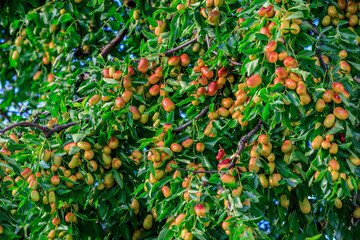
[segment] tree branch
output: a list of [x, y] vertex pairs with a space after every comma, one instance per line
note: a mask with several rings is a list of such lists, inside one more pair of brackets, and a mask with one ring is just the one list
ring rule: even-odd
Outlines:
[[128, 29], [123, 29], [123, 30], [119, 32], [119, 34], [106, 45], [100, 49], [100, 53], [103, 58], [105, 59], [110, 52], [120, 43], [128, 32]]
[[236, 162], [239, 157], [243, 151], [245, 147], [245, 145], [254, 134], [261, 129], [262, 125], [262, 121], [260, 120], [250, 132], [245, 135], [241, 137], [240, 141], [238, 143], [238, 149], [236, 153], [238, 155], [233, 158], [231, 163], [228, 167], [228, 169], [230, 169], [236, 165]]
[[4, 119], [5, 119], [9, 122], [11, 122], [10, 118], [7, 116], [7, 113], [0, 109], [0, 115], [2, 115]]
[[223, 173], [220, 171], [201, 171], [188, 169], [184, 168], [180, 168], [174, 167], [171, 166], [172, 169], [180, 170], [182, 171], [186, 171], [194, 173]]
[[[184, 124], [173, 130], [173, 133], [178, 133], [182, 131], [192, 124], [192, 120], [189, 120], [188, 122]], [[209, 110], [209, 106], [205, 107], [193, 120], [197, 120], [201, 118], [206, 115]]]
[[197, 38], [196, 37], [187, 42], [179, 46], [172, 49], [166, 51], [161, 54], [160, 55], [160, 56], [165, 55], [165, 56], [178, 51], [187, 46], [197, 41]]
[[[321, 54], [319, 49], [317, 47], [316, 51], [317, 55], [318, 55], [319, 59], [322, 63], [323, 66], [325, 70], [325, 76], [327, 83], [327, 87], [330, 88], [329, 82], [330, 84], [330, 79], [328, 73], [328, 68]], [[323, 34], [319, 34], [318, 30], [315, 24], [313, 24], [311, 20], [307, 20], [307, 22], [311, 25], [313, 33], [319, 37], [319, 45], [322, 45], [320, 38], [325, 38], [325, 35]]]
[[[34, 127], [42, 131], [44, 135], [45, 138], [49, 138], [51, 137], [53, 133], [57, 133], [65, 129], [75, 125], [79, 123], [82, 120], [78, 120], [80, 121], [77, 121], [61, 125], [57, 125], [53, 128], [51, 129], [32, 122], [28, 122], [24, 121], [17, 123], [11, 125], [1, 130], [0, 131], [1, 135], [2, 135], [6, 132], [14, 128], [22, 126], [23, 127]], [[89, 118], [85, 118], [87, 119], [82, 119], [85, 120], [87, 122], [91, 119]]]
[[358, 83], [360, 84], [360, 78], [357, 76], [356, 75], [353, 79]]

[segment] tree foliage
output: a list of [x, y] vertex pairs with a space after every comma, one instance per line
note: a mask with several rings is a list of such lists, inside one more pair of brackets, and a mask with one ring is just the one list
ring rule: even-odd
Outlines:
[[359, 198], [360, 131], [359, 124], [360, 71], [359, 24], [360, 3], [352, 1], [257, 0], [253, 1], [222, 0], [126, 1], [82, 0], [21, 1], [0, 2], [1, 43], [0, 50], [2, 96], [0, 106], [1, 122], [0, 185], [0, 239], [278, 239], [356, 239], [360, 215]]

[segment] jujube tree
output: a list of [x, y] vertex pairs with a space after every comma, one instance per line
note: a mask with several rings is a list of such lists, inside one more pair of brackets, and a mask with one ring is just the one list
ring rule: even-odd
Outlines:
[[123, 1], [12, 1], [1, 3], [1, 82], [3, 89], [0, 110], [3, 120], [1, 124], [0, 197], [0, 239], [229, 239], [355, 239], [359, 232], [358, 224], [360, 216], [359, 196], [360, 132], [359, 121], [360, 77], [359, 19], [360, 3], [352, 1], [245, 1], [229, 0]]

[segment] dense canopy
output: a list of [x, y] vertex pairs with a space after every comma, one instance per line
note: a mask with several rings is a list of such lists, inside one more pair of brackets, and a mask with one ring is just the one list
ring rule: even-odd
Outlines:
[[360, 232], [360, 178], [360, 111], [360, 37], [360, 2], [349, 1], [257, 0], [252, 1], [224, 0], [115, 0], [8, 0], [0, 2], [0, 71], [1, 92], [0, 111], [0, 239], [279, 239], [356, 239]]

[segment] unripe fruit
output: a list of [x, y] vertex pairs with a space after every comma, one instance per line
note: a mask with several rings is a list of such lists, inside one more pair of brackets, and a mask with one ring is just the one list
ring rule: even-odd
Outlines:
[[148, 214], [145, 218], [143, 222], [143, 225], [144, 229], [148, 230], [149, 229], [152, 227], [153, 221], [153, 216], [150, 214]]
[[169, 98], [164, 98], [162, 101], [162, 105], [164, 109], [166, 112], [170, 112], [175, 110], [175, 105], [173, 101]]
[[331, 17], [328, 15], [326, 15], [322, 20], [322, 25], [325, 27], [330, 25], [331, 21]]
[[319, 149], [321, 145], [322, 140], [323, 142], [323, 137], [319, 135], [320, 136], [316, 136], [313, 141], [312, 140], [311, 147], [314, 149]]
[[302, 213], [306, 214], [310, 212], [311, 210], [311, 206], [309, 200], [305, 197], [303, 201], [300, 201], [299, 199], [299, 206], [302, 212]]
[[282, 196], [281, 194], [280, 200], [281, 206], [287, 208], [289, 206], [290, 202], [290, 201], [284, 193]]
[[256, 162], [256, 158], [254, 157], [252, 157], [249, 162], [249, 172], [255, 171], [256, 174], [260, 169], [260, 165], [259, 167]]
[[261, 84], [262, 83], [262, 79], [260, 75], [256, 74], [256, 75], [251, 76], [253, 77], [248, 78], [246, 83], [247, 85], [247, 87], [251, 88], [255, 88]]
[[267, 188], [269, 185], [269, 184], [268, 180], [264, 174], [259, 174], [258, 176], [261, 183], [263, 187], [263, 188]]
[[337, 209], [341, 209], [342, 207], [342, 201], [338, 198], [336, 198], [334, 204]]
[[335, 116], [334, 114], [330, 114], [325, 118], [324, 123], [323, 123], [326, 128], [330, 128], [334, 125], [335, 121]]
[[294, 23], [292, 23], [290, 27], [291, 28], [293, 29], [291, 30], [290, 30], [292, 34], [296, 34], [295, 35], [299, 33], [300, 32], [300, 28], [298, 24]]
[[318, 112], [323, 112], [323, 110], [326, 105], [325, 101], [323, 99], [319, 99], [316, 103], [315, 106], [315, 110]]
[[206, 208], [201, 204], [197, 204], [194, 208], [196, 215], [201, 217], [204, 216], [205, 216], [206, 212]]
[[292, 144], [290, 140], [285, 140], [282, 145], [281, 147], [281, 151], [284, 153], [288, 153], [291, 152], [292, 148]]
[[40, 200], [40, 196], [38, 191], [37, 190], [33, 190], [32, 192], [31, 190], [31, 200], [34, 202], [38, 202]]
[[353, 213], [353, 217], [357, 219], [360, 218], [360, 207], [356, 207], [356, 208]]

